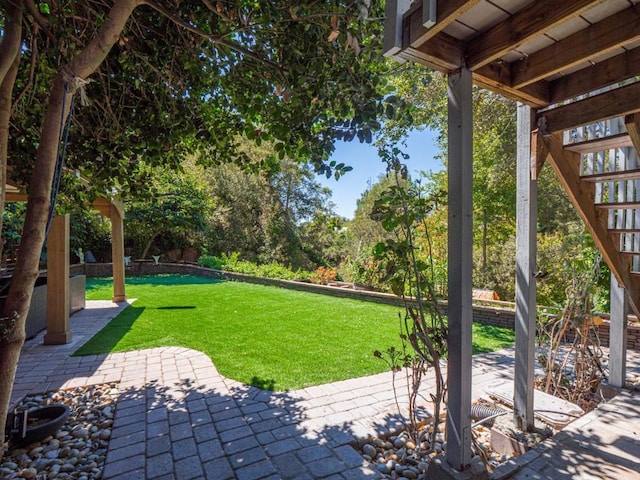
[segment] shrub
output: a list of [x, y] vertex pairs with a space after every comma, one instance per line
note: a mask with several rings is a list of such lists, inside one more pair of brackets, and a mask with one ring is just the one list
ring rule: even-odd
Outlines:
[[310, 278], [311, 272], [298, 271], [294, 271], [287, 267], [276, 262], [260, 265], [244, 260], [238, 260], [239, 254], [235, 252], [230, 255], [222, 254], [221, 257], [211, 256], [203, 256], [198, 259], [198, 264], [203, 267], [232, 272], [269, 278], [292, 280], [302, 278]]
[[337, 278], [337, 272], [333, 269], [321, 266], [319, 266], [315, 273], [311, 275], [310, 279], [314, 283], [325, 285], [335, 281]]
[[204, 256], [204, 255], [198, 258], [198, 265], [207, 268], [221, 270], [224, 266], [223, 261], [219, 257], [213, 256], [208, 256], [210, 255]]

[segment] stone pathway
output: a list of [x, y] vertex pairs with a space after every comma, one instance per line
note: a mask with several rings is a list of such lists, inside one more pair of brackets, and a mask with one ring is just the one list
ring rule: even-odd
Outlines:
[[[268, 392], [221, 377], [207, 355], [186, 348], [168, 347], [98, 356], [70, 357], [72, 353], [127, 305], [108, 302], [87, 302], [87, 308], [72, 317], [73, 342], [63, 346], [44, 346], [40, 336], [25, 343], [12, 396], [14, 403], [26, 393], [116, 381], [120, 382], [120, 391], [103, 479], [237, 479], [242, 480], [275, 479], [381, 479], [381, 475], [369, 466], [351, 445], [374, 434], [381, 435], [401, 425], [391, 387], [391, 374], [387, 373], [282, 393]], [[592, 412], [552, 439], [556, 450], [570, 440], [579, 449], [596, 441], [624, 451], [626, 456], [614, 450], [604, 463], [614, 459], [616, 468], [640, 468], [639, 452], [640, 399], [627, 394], [604, 406], [606, 414]], [[482, 386], [499, 378], [512, 379], [513, 361], [511, 349], [474, 357], [474, 396], [482, 395]], [[516, 473], [519, 478], [577, 478], [550, 475], [545, 469], [558, 470], [558, 456], [546, 454], [542, 445], [531, 466], [511, 462], [498, 479]], [[599, 435], [591, 435], [576, 424], [581, 422]], [[635, 415], [635, 423], [629, 427], [627, 414]], [[609, 422], [611, 430], [602, 430], [603, 419]], [[633, 412], [628, 410], [628, 402], [636, 402]], [[585, 459], [588, 452], [580, 451]]]

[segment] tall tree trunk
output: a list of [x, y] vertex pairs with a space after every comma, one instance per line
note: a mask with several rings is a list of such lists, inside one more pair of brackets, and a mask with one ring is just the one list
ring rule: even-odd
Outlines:
[[[20, 58], [20, 43], [21, 39], [23, 6], [21, 0], [16, 0], [7, 5], [6, 10], [5, 30], [0, 49], [3, 53], [0, 59], [0, 231], [2, 227], [2, 213], [4, 209], [6, 185], [6, 171], [8, 155], [9, 125], [12, 103], [12, 94], [18, 70]], [[11, 334], [15, 326], [15, 319], [0, 318], [0, 459], [4, 453], [4, 432], [11, 391], [15, 376], [15, 368], [4, 368], [5, 365], [17, 365], [20, 349], [23, 342], [18, 339], [13, 340]], [[0, 258], [2, 254], [2, 244], [0, 239]]]
[[60, 127], [66, 122], [77, 79], [84, 80], [98, 68], [119, 37], [128, 19], [141, 0], [116, 0], [98, 33], [75, 58], [61, 68], [53, 81], [40, 135], [40, 141], [28, 191], [27, 209], [19, 252], [11, 286], [2, 312], [1, 325], [7, 326], [6, 331], [0, 333], [0, 441], [4, 438], [5, 420], [20, 352], [25, 338], [25, 323], [31, 300], [32, 291], [38, 274], [39, 262], [44, 241], [50, 200], [52, 182], [57, 158]]
[[141, 256], [141, 259], [145, 259], [154, 241], [160, 233], [159, 231], [157, 232], [153, 232], [153, 233], [145, 245], [144, 249]]

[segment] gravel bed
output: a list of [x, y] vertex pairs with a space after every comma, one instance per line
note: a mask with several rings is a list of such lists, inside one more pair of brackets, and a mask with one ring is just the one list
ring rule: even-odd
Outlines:
[[34, 479], [38, 480], [61, 479], [70, 479], [87, 480], [101, 478], [115, 411], [115, 402], [118, 394], [117, 383], [111, 383], [31, 395], [24, 398], [17, 407], [21, 410], [32, 409], [53, 404], [66, 404], [70, 409], [70, 414], [66, 422], [56, 434], [41, 441], [17, 448], [10, 448], [0, 464], [0, 479]]
[[[371, 463], [373, 467], [388, 479], [399, 480], [426, 480], [426, 472], [431, 459], [446, 450], [446, 444], [444, 432], [444, 422], [440, 422], [434, 448], [430, 450], [430, 443], [426, 439], [417, 444], [404, 432], [386, 438], [378, 437], [373, 438], [369, 443], [363, 445], [361, 450], [364, 458]], [[472, 460], [473, 463], [486, 462], [491, 470], [505, 461], [509, 458], [493, 451], [490, 446], [490, 429], [480, 425], [474, 429], [475, 455]], [[429, 432], [433, 431], [433, 425], [427, 427]]]

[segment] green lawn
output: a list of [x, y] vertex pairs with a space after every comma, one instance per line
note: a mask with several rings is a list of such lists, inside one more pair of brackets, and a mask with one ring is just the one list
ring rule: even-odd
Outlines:
[[[210, 357], [222, 375], [249, 384], [272, 390], [286, 390], [382, 372], [387, 366], [373, 355], [374, 350], [385, 350], [392, 345], [399, 346], [399, 308], [360, 301], [237, 282], [216, 281], [192, 276], [169, 275], [127, 278], [127, 297], [139, 299], [114, 319], [101, 331], [77, 351], [75, 355], [84, 355], [141, 349], [162, 346], [182, 346], [202, 351]], [[513, 344], [513, 331], [474, 324], [474, 348], [476, 353], [505, 347]], [[109, 299], [113, 293], [111, 279], [89, 279], [87, 283], [87, 300]]]

